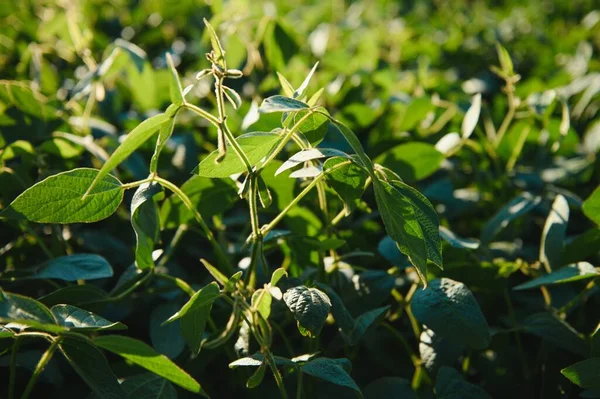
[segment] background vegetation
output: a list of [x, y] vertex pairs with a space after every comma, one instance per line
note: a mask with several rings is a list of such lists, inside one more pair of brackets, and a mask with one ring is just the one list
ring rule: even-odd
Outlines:
[[[119, 393], [154, 398], [193, 397], [199, 389], [212, 397], [279, 397], [282, 385], [288, 396], [393, 398], [507, 397], [542, 398], [600, 397], [600, 356], [598, 274], [600, 239], [600, 165], [597, 156], [600, 145], [600, 11], [593, 0], [551, 1], [269, 1], [50, 1], [4, 3], [0, 11], [0, 210], [0, 369], [0, 397], [19, 397], [31, 388], [31, 397], [119, 397]], [[218, 129], [189, 106], [178, 111], [174, 130], [153, 163], [156, 138], [145, 141], [111, 173], [126, 184], [147, 179], [149, 169], [183, 190], [206, 224], [202, 226], [171, 190], [135, 191], [146, 199], [136, 201], [130, 189], [112, 216], [97, 206], [98, 223], [46, 224], [61, 221], [16, 214], [9, 205], [28, 188], [50, 176], [77, 168], [100, 169], [141, 121], [171, 116], [174, 76], [167, 53], [179, 75], [187, 103], [218, 116], [224, 111], [233, 136], [256, 131], [269, 132], [282, 126], [282, 113], [265, 112], [264, 99], [281, 95], [307, 101], [323, 88], [317, 103], [340, 123], [322, 119], [302, 131], [319, 148], [355, 153], [355, 147], [344, 140], [341, 122], [355, 132], [369, 158], [393, 171], [432, 203], [439, 218], [443, 263], [431, 258], [427, 271], [399, 250], [372, 187], [345, 195], [336, 178], [302, 195], [324, 163], [315, 158], [275, 176], [275, 171], [300, 148], [290, 143], [261, 173], [273, 203], [258, 210], [260, 226], [267, 225], [296, 198], [300, 200], [265, 237], [260, 265], [248, 240], [254, 230], [246, 201], [237, 196], [243, 179], [209, 178], [217, 152], [192, 179], [190, 173], [218, 147]], [[227, 68], [244, 72], [240, 79], [227, 79], [229, 99], [222, 110], [212, 77], [197, 79], [198, 72], [212, 67], [205, 54], [216, 48], [202, 18], [209, 19], [224, 47]], [[192, 324], [185, 317], [163, 326], [197, 292], [215, 296]], [[294, 288], [312, 289], [309, 303], [301, 313], [289, 298]], [[31, 193], [28, 212], [48, 209], [48, 191]], [[233, 306], [243, 299], [252, 329], [238, 319], [228, 322]], [[39, 368], [56, 337], [63, 337], [56, 354]], [[237, 270], [244, 270], [244, 286], [226, 281]], [[161, 228], [153, 237], [144, 226], [148, 216]], [[77, 222], [76, 211], [58, 206], [58, 214]], [[318, 65], [306, 88], [299, 89], [317, 61]], [[418, 271], [430, 282], [424, 290]], [[211, 245], [204, 226], [216, 236]], [[272, 297], [266, 305], [256, 292]], [[114, 389], [114, 375], [125, 381]]]

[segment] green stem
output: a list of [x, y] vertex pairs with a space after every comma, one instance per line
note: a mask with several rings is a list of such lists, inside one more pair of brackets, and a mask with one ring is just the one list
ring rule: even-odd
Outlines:
[[42, 356], [35, 369], [32, 376], [29, 381], [21, 398], [22, 399], [27, 399], [31, 393], [38, 379], [52, 357], [56, 349], [62, 340], [62, 337], [58, 337], [53, 340], [50, 346]]
[[514, 88], [511, 83], [507, 83], [506, 89], [508, 98], [508, 110], [497, 132], [494, 144], [496, 149], [498, 147], [512, 120], [514, 116], [516, 109], [514, 97], [513, 92]]
[[520, 135], [517, 143], [512, 151], [511, 156], [506, 165], [506, 171], [510, 173], [513, 169], [522, 151], [523, 147], [531, 129], [529, 125], [526, 125], [523, 129]]
[[267, 349], [264, 353], [264, 357], [271, 369], [273, 373], [275, 380], [280, 392], [282, 399], [287, 399], [287, 393], [284, 386], [283, 379], [277, 367], [274, 359], [270, 351]]
[[192, 297], [195, 293], [195, 292], [192, 287], [183, 280], [179, 278], [162, 273], [155, 273], [154, 275], [157, 277], [167, 281], [171, 282], [179, 288], [189, 296]]
[[299, 369], [297, 370], [298, 374], [297, 390], [296, 399], [301, 399], [302, 397], [302, 390], [303, 376], [303, 372]]
[[310, 192], [313, 187], [314, 187], [324, 178], [330, 173], [339, 168], [345, 166], [352, 161], [346, 161], [338, 164], [320, 174], [313, 179], [310, 184], [306, 186], [304, 190], [299, 194], [268, 224], [264, 226], [261, 230], [263, 235], [265, 235], [274, 228], [293, 207], [305, 196]]
[[200, 108], [192, 104], [186, 102], [186, 103], [183, 104], [184, 107], [196, 113], [208, 121], [216, 127], [219, 127], [219, 121], [215, 116]]
[[153, 180], [172, 191], [176, 195], [177, 195], [192, 214], [204, 232], [215, 253], [222, 263], [226, 273], [231, 276], [234, 272], [234, 271], [227, 257], [211, 231], [196, 208], [192, 203], [188, 196], [177, 186], [171, 182], [162, 178], [155, 176]]
[[17, 336], [13, 344], [10, 360], [9, 379], [8, 399], [14, 399], [14, 393], [16, 374], [16, 363], [18, 350], [22, 339], [20, 336]]
[[163, 267], [170, 258], [176, 247], [186, 231], [188, 230], [188, 226], [184, 224], [179, 226], [170, 242], [166, 248], [157, 265], [157, 267]]
[[122, 184], [121, 187], [123, 189], [128, 189], [137, 187], [150, 182], [154, 180], [154, 177], [148, 177], [148, 178], [136, 181], [130, 183]]

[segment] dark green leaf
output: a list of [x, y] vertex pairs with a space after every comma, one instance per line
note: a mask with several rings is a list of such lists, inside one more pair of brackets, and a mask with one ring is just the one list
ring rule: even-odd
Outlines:
[[482, 243], [486, 244], [490, 243], [497, 234], [513, 220], [525, 214], [533, 209], [542, 199], [527, 192], [524, 192], [511, 200], [494, 215], [483, 227], [480, 238]]
[[363, 396], [360, 389], [346, 370], [340, 364], [337, 360], [347, 360], [345, 359], [316, 358], [306, 363], [302, 367], [302, 372], [312, 376], [329, 382], [338, 385], [352, 389], [358, 393], [361, 398]]
[[441, 367], [437, 376], [435, 388], [436, 392], [436, 398], [441, 399], [491, 399], [491, 397], [481, 388], [465, 381], [459, 372], [452, 368], [448, 367]]
[[[120, 181], [111, 175], [107, 175], [108, 171], [101, 175], [97, 169], [81, 168], [51, 176], [29, 188], [15, 199], [0, 215], [5, 218], [16, 219], [24, 219], [39, 223], [86, 223], [98, 221], [106, 218], [114, 213], [123, 199], [123, 191]], [[86, 199], [82, 199], [87, 190], [89, 191]], [[93, 190], [88, 189], [94, 181]]]
[[[200, 176], [214, 178], [225, 178], [235, 174], [241, 173], [247, 170], [245, 165], [233, 151], [228, 151], [226, 157], [217, 165], [216, 160], [219, 154], [217, 150], [212, 152], [191, 172]], [[274, 133], [260, 132], [247, 133], [236, 138], [236, 140], [245, 153], [251, 165], [254, 166], [270, 153], [281, 138], [278, 134]]]
[[264, 378], [265, 372], [267, 368], [267, 363], [263, 362], [247, 381], [246, 383], [246, 387], [250, 389], [252, 389], [256, 387], [261, 383]]
[[385, 307], [374, 309], [365, 313], [360, 315], [354, 322], [354, 326], [350, 332], [346, 334], [347, 333], [342, 332], [342, 335], [348, 344], [352, 346], [357, 344], [369, 327], [382, 318], [388, 310], [390, 306], [385, 306]]
[[180, 322], [176, 321], [166, 325], [161, 324], [178, 310], [178, 305], [174, 303], [166, 303], [160, 305], [153, 309], [150, 315], [149, 328], [150, 341], [153, 347], [160, 353], [171, 359], [173, 359], [180, 355], [186, 345], [180, 332]]
[[219, 288], [216, 282], [212, 282], [207, 285], [201, 289], [197, 291], [181, 309], [176, 313], [171, 316], [164, 324], [172, 322], [180, 318], [184, 317], [187, 313], [196, 309], [213, 303], [220, 294]]
[[554, 201], [551, 209], [543, 229], [539, 257], [540, 261], [547, 265], [551, 270], [561, 266], [565, 236], [569, 217], [569, 206], [565, 197], [559, 194]]
[[68, 337], [67, 336], [59, 346], [62, 353], [77, 373], [87, 384], [100, 399], [121, 399], [127, 396], [119, 384], [106, 359], [98, 349], [83, 339]]
[[70, 330], [83, 331], [96, 331], [119, 330], [127, 329], [126, 326], [119, 322], [112, 322], [84, 309], [81, 309], [71, 305], [60, 304], [52, 307], [51, 311], [60, 325], [64, 326]]
[[94, 341], [95, 345], [118, 355], [158, 375], [163, 377], [181, 387], [192, 392], [199, 393], [206, 396], [199, 384], [189, 375], [166, 357], [158, 353], [144, 342], [128, 337], [116, 335], [97, 337]]
[[326, 294], [315, 288], [309, 288], [305, 286], [299, 286], [288, 289], [284, 294], [283, 298], [287, 306], [294, 316], [298, 323], [298, 327], [303, 336], [316, 337], [320, 332], [328, 315], [331, 305], [330, 300]]
[[127, 378], [121, 385], [122, 389], [126, 392], [128, 399], [177, 399], [177, 392], [173, 386], [165, 379], [154, 374], [146, 373]]
[[156, 183], [147, 183], [138, 187], [131, 201], [131, 220], [136, 236], [135, 261], [136, 266], [140, 269], [154, 268], [154, 262], [152, 256], [154, 249], [154, 243], [158, 240], [160, 229], [159, 222], [158, 207], [153, 197], [162, 192], [162, 186]]
[[413, 142], [397, 145], [376, 158], [374, 161], [391, 169], [398, 174], [401, 178], [409, 183], [424, 179], [434, 173], [439, 169], [444, 158], [443, 154], [430, 144], [418, 142]]
[[412, 399], [418, 399], [415, 393], [412, 389], [409, 381], [398, 377], [382, 377], [368, 384], [364, 389], [364, 399], [389, 399], [393, 398]]
[[7, 293], [1, 290], [0, 291], [0, 320], [9, 321], [20, 322], [23, 324], [30, 324], [27, 322], [35, 322], [35, 324], [52, 325], [57, 325], [56, 321], [50, 310], [43, 304], [31, 298], [11, 293]]
[[600, 388], [600, 357], [586, 359], [574, 364], [560, 371], [562, 374], [575, 384], [583, 388]]
[[210, 316], [213, 302], [210, 302], [201, 306], [195, 306], [186, 312], [184, 316], [180, 320], [180, 327], [181, 333], [186, 343], [194, 356], [198, 355], [202, 347], [204, 339], [203, 335], [205, 330], [207, 321]]
[[556, 271], [517, 286], [512, 289], [517, 290], [522, 290], [540, 287], [540, 286], [562, 284], [580, 280], [598, 277], [600, 274], [592, 265], [587, 262], [581, 262], [569, 265], [568, 265], [561, 268]]
[[38, 299], [43, 304], [50, 307], [59, 304], [69, 303], [75, 305], [81, 305], [90, 302], [101, 301], [107, 298], [108, 294], [101, 289], [89, 284], [83, 285], [71, 285], [57, 290]]
[[419, 322], [425, 325], [439, 335], [448, 339], [449, 341], [469, 346], [475, 349], [484, 349], [489, 345], [491, 340], [489, 328], [484, 316], [478, 304], [470, 290], [462, 283], [446, 278], [431, 281], [428, 288], [420, 289], [416, 291], [411, 301], [412, 312]]
[[[327, 173], [326, 178], [328, 185], [332, 187], [343, 201], [346, 215], [349, 215], [358, 205], [365, 186], [367, 176], [363, 168], [358, 166], [344, 157], [335, 157], [327, 160], [324, 164], [324, 170]], [[346, 161], [345, 166], [340, 166], [334, 169], [332, 168]]]
[[107, 278], [113, 276], [113, 269], [106, 259], [98, 255], [81, 253], [72, 255], [64, 256], [52, 259], [36, 267], [37, 272], [28, 278], [37, 279], [58, 279], [66, 281], [89, 280]]
[[523, 323], [525, 331], [535, 335], [561, 348], [582, 356], [587, 356], [589, 351], [589, 346], [576, 330], [566, 322], [549, 312], [541, 312], [528, 316]]
[[450, 366], [454, 365], [464, 351], [464, 346], [462, 345], [451, 342], [447, 339], [436, 334], [431, 329], [425, 329], [421, 332], [419, 346], [419, 353], [423, 364], [431, 376], [436, 374], [440, 367], [445, 366]]
[[334, 318], [336, 323], [341, 330], [341, 331], [349, 333], [351, 332], [355, 325], [354, 319], [350, 313], [345, 306], [342, 300], [338, 294], [330, 287], [326, 285], [321, 283], [317, 283], [317, 287], [326, 293], [329, 298], [331, 302], [331, 312]]

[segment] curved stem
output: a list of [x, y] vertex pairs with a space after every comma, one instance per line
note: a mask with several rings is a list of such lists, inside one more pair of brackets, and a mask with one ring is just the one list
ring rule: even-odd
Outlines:
[[50, 346], [42, 356], [35, 369], [32, 376], [27, 385], [21, 399], [27, 399], [31, 393], [38, 379], [52, 357], [56, 349], [62, 340], [62, 337], [58, 337], [53, 340]]
[[17, 336], [13, 344], [12, 349], [10, 360], [9, 379], [8, 399], [14, 399], [14, 391], [16, 375], [16, 362], [17, 354], [22, 338]]
[[217, 118], [213, 115], [202, 109], [192, 104], [186, 102], [182, 105], [186, 108], [196, 113], [205, 119], [216, 127], [220, 126], [219, 125], [219, 122]]
[[155, 273], [155, 276], [162, 279], [173, 283], [174, 284], [189, 296], [192, 297], [195, 293], [195, 292], [192, 287], [183, 280], [179, 278], [171, 276], [167, 274], [161, 273]]
[[171, 182], [162, 178], [155, 176], [153, 180], [172, 191], [176, 195], [177, 195], [192, 214], [201, 227], [217, 256], [222, 262], [226, 272], [230, 275], [234, 273], [234, 271], [228, 259], [212, 232], [207, 225], [200, 214], [187, 195], [177, 186]]
[[282, 399], [287, 399], [287, 393], [284, 385], [282, 376], [277, 367], [274, 359], [270, 351], [266, 350], [264, 354], [265, 359], [269, 365], [272, 371]]

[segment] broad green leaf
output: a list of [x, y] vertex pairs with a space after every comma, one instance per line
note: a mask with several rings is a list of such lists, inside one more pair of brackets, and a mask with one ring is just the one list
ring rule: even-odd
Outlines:
[[430, 144], [418, 142], [411, 142], [396, 146], [385, 152], [376, 158], [375, 162], [383, 165], [389, 168], [395, 172], [405, 181], [409, 183], [424, 179], [431, 175], [439, 169], [444, 158], [443, 154]]
[[[24, 219], [39, 223], [58, 223], [62, 224], [75, 223], [88, 223], [98, 221], [106, 218], [114, 213], [123, 199], [123, 191], [120, 181], [106, 172], [102, 175], [97, 169], [81, 168], [51, 176], [29, 188], [15, 199], [0, 215], [5, 218], [14, 219]], [[95, 181], [93, 189], [87, 188]], [[82, 199], [87, 189], [88, 193], [86, 198]]]
[[582, 206], [583, 213], [591, 220], [598, 225], [600, 225], [600, 185], [594, 191], [584, 202]]
[[587, 356], [589, 351], [589, 346], [576, 330], [566, 322], [549, 312], [541, 312], [528, 316], [523, 322], [525, 331], [535, 335], [559, 347], [576, 354], [583, 356]]
[[328, 116], [348, 143], [360, 160], [361, 166], [365, 168], [371, 178], [375, 180], [375, 174], [372, 162], [371, 160], [365, 152], [360, 141], [356, 135], [346, 126], [341, 122]]
[[414, 188], [400, 181], [393, 181], [392, 184], [394, 189], [398, 191], [403, 196], [408, 199], [413, 208], [418, 222], [426, 242], [428, 260], [440, 268], [443, 269], [442, 251], [442, 247], [439, 230], [439, 223], [438, 216], [432, 205], [426, 197]]
[[440, 236], [454, 248], [465, 249], [475, 249], [479, 248], [480, 244], [479, 240], [471, 238], [464, 238], [457, 235], [453, 232], [444, 226], [440, 226], [439, 230]]
[[281, 20], [271, 20], [266, 26], [263, 38], [264, 53], [266, 61], [272, 70], [284, 70], [290, 58], [296, 54], [298, 49], [298, 45], [290, 34]]
[[600, 357], [594, 357], [596, 358], [591, 358], [581, 361], [561, 370], [562, 374], [575, 384], [583, 388], [600, 388]]
[[36, 118], [47, 119], [55, 119], [57, 116], [57, 110], [53, 107], [47, 104], [47, 100], [38, 92], [32, 89], [31, 86], [24, 82], [4, 80], [0, 80], [0, 102], [7, 104], [11, 104], [21, 111]]
[[349, 388], [357, 392], [360, 397], [363, 397], [360, 389], [350, 375], [342, 366], [338, 360], [347, 360], [344, 359], [316, 358], [304, 364], [301, 369], [304, 373], [340, 386]]
[[435, 388], [436, 394], [436, 398], [441, 399], [453, 399], [457, 398], [466, 399], [491, 399], [491, 396], [484, 390], [478, 386], [465, 381], [460, 373], [452, 367], [441, 367], [437, 375]]
[[469, 138], [473, 132], [476, 126], [479, 119], [481, 108], [481, 94], [479, 93], [474, 96], [473, 97], [471, 106], [467, 111], [463, 120], [461, 128], [461, 134], [463, 139]]
[[259, 108], [258, 112], [261, 113], [286, 112], [292, 112], [300, 110], [309, 108], [309, 106], [305, 103], [295, 99], [279, 95], [275, 95], [264, 99]]
[[186, 312], [184, 316], [180, 320], [180, 327], [181, 333], [186, 343], [194, 356], [197, 356], [201, 350], [204, 339], [203, 335], [205, 330], [207, 321], [210, 316], [213, 302], [212, 302], [199, 306], [195, 306]]
[[282, 277], [286, 276], [287, 278], [288, 274], [287, 271], [283, 268], [278, 268], [273, 272], [271, 277], [270, 284], [272, 286], [276, 286], [279, 281], [280, 281]]
[[0, 290], [0, 320], [5, 321], [19, 322], [23, 324], [31, 324], [28, 322], [35, 322], [36, 326], [41, 325], [56, 325], [57, 323], [51, 311], [43, 304], [31, 298], [17, 294], [9, 293]]
[[261, 383], [264, 378], [265, 372], [267, 368], [267, 363], [263, 362], [247, 381], [246, 383], [246, 387], [250, 389], [252, 389], [256, 387]]
[[342, 335], [348, 344], [352, 346], [357, 344], [370, 326], [377, 322], [378, 320], [382, 319], [385, 314], [388, 310], [390, 306], [384, 306], [386, 307], [377, 308], [360, 315], [354, 322], [353, 328], [347, 333], [342, 331]]
[[84, 309], [81, 309], [71, 305], [61, 304], [53, 306], [50, 310], [55, 317], [59, 324], [71, 330], [82, 331], [96, 331], [119, 330], [128, 329], [125, 325], [119, 322], [112, 322]]
[[344, 157], [348, 158], [348, 155], [339, 150], [326, 148], [313, 148], [302, 150], [296, 153], [286, 161], [279, 167], [275, 173], [275, 175], [278, 175], [284, 171], [293, 168], [306, 162], [311, 160], [320, 159], [328, 157]]
[[415, 393], [412, 389], [409, 381], [399, 377], [382, 377], [371, 382], [363, 389], [364, 397], [366, 399], [388, 399], [392, 398], [413, 399], [418, 399]]
[[551, 269], [554, 269], [562, 265], [562, 259], [564, 243], [569, 215], [569, 206], [564, 196], [558, 194], [555, 199], [543, 229], [541, 240], [539, 259]]
[[207, 285], [201, 289], [197, 291], [181, 309], [167, 320], [166, 320], [164, 324], [172, 322], [180, 318], [184, 317], [187, 313], [203, 306], [211, 304], [216, 300], [220, 293], [217, 283], [212, 282]]
[[64, 256], [52, 259], [36, 267], [37, 273], [27, 278], [36, 279], [59, 279], [65, 281], [90, 280], [106, 278], [113, 276], [113, 269], [106, 259], [96, 254], [87, 254], [82, 253], [72, 255]]
[[173, 132], [175, 124], [176, 116], [177, 115], [173, 115], [169, 120], [160, 127], [159, 132], [156, 143], [154, 152], [151, 159], [150, 168], [150, 173], [156, 173], [158, 168], [158, 162], [160, 154], [162, 151], [168, 140], [171, 136]]
[[497, 234], [513, 220], [527, 213], [540, 203], [541, 199], [539, 196], [535, 196], [527, 192], [524, 192], [511, 200], [504, 206], [483, 226], [480, 237], [482, 244], [489, 244]]
[[443, 337], [439, 336], [429, 329], [424, 329], [421, 333], [419, 343], [419, 353], [423, 364], [431, 376], [436, 374], [440, 367], [445, 366], [451, 366], [455, 364], [464, 351], [465, 347], [460, 344], [456, 344]]
[[173, 386], [166, 379], [151, 373], [143, 373], [128, 378], [120, 384], [122, 388], [126, 393], [128, 399], [177, 399], [177, 392]]
[[162, 192], [162, 186], [157, 183], [152, 182], [141, 185], [135, 192], [131, 202], [131, 222], [136, 236], [135, 259], [136, 266], [140, 269], [154, 268], [154, 263], [152, 255], [154, 248], [154, 244], [158, 240], [160, 231], [158, 206], [153, 197]]
[[74, 305], [82, 305], [90, 302], [101, 301], [108, 298], [108, 294], [103, 290], [92, 285], [87, 284], [83, 285], [71, 285], [57, 290], [38, 299], [43, 304], [50, 307], [56, 305], [68, 302]]
[[149, 327], [150, 342], [155, 350], [171, 359], [177, 358], [185, 348], [185, 342], [180, 331], [180, 322], [177, 321], [166, 325], [161, 324], [166, 320], [175, 312], [179, 309], [178, 304], [170, 302], [159, 305], [154, 308], [150, 314]]
[[561, 284], [587, 279], [594, 278], [600, 276], [600, 272], [588, 262], [579, 262], [565, 266], [553, 272], [517, 286], [512, 289], [517, 290], [523, 290], [540, 287], [541, 286]]
[[355, 325], [354, 319], [350, 313], [347, 309], [339, 295], [330, 287], [326, 285], [321, 283], [317, 283], [317, 287], [321, 290], [326, 293], [330, 300], [331, 304], [331, 312], [336, 323], [342, 332], [350, 333]]
[[58, 345], [61, 351], [73, 368], [100, 399], [121, 399], [127, 397], [103, 354], [86, 340], [72, 337], [67, 337]]
[[[319, 112], [313, 112], [308, 116], [304, 120], [297, 130], [304, 136], [312, 146], [316, 146], [323, 141], [328, 130], [329, 122], [329, 118], [320, 112], [326, 113], [325, 109], [319, 107]], [[298, 123], [309, 111], [298, 111], [293, 116], [293, 120], [294, 124]]]
[[85, 193], [86, 199], [95, 192], [94, 188], [101, 180], [102, 182], [108, 173], [116, 167], [132, 154], [137, 149], [149, 139], [166, 123], [172, 118], [165, 113], [160, 113], [149, 118], [143, 121], [128, 134], [123, 141], [102, 167], [94, 179]]
[[321, 291], [315, 288], [309, 288], [303, 285], [290, 288], [284, 293], [283, 298], [287, 306], [294, 316], [297, 321], [299, 329], [302, 335], [314, 338], [319, 334], [325, 322], [331, 307], [331, 302], [327, 295]]
[[213, 60], [220, 68], [224, 70], [226, 69], [225, 56], [225, 52], [215, 31], [211, 24], [204, 18], [204, 23], [207, 29], [209, 36], [212, 48], [214, 54], [214, 58]]
[[263, 319], [267, 320], [270, 316], [271, 310], [272, 297], [269, 291], [265, 289], [258, 289], [253, 293], [251, 300], [251, 305], [255, 310], [259, 312]]
[[167, 63], [170, 73], [170, 79], [169, 84], [170, 96], [171, 102], [177, 106], [178, 106], [184, 103], [183, 91], [179, 77], [172, 58], [171, 54], [167, 52], [166, 55]]
[[[191, 173], [204, 177], [217, 178], [225, 178], [235, 174], [241, 173], [247, 170], [245, 165], [233, 151], [228, 151], [224, 159], [218, 165], [215, 161], [218, 155], [218, 151], [214, 151], [204, 159]], [[281, 138], [278, 134], [274, 133], [260, 132], [253, 132], [244, 134], [236, 138], [236, 140], [245, 153], [251, 165], [254, 166], [270, 153]]]
[[489, 328], [485, 318], [478, 304], [470, 290], [462, 283], [446, 278], [432, 280], [427, 288], [416, 290], [411, 302], [411, 308], [414, 315], [419, 322], [425, 325], [439, 335], [446, 338], [450, 341], [461, 344], [480, 350], [485, 348], [489, 345], [491, 340]]
[[[352, 162], [348, 162], [348, 158], [338, 157], [328, 159], [323, 166], [325, 172], [327, 173], [326, 178], [327, 184], [334, 189], [344, 204], [345, 215], [348, 215], [356, 208], [360, 201], [366, 183], [367, 175], [363, 169]], [[335, 166], [345, 162], [347, 163], [343, 166], [339, 166], [334, 169]]]
[[293, 98], [294, 96], [294, 89], [290, 82], [280, 73], [276, 72], [279, 81], [284, 94], [287, 97]]
[[600, 228], [594, 227], [577, 236], [566, 244], [563, 253], [563, 263], [568, 264], [573, 263], [587, 259], [591, 256], [595, 255], [600, 247]]
[[[199, 176], [193, 176], [179, 188], [185, 193], [204, 219], [209, 220], [214, 216], [222, 213], [231, 208], [238, 199], [237, 188], [234, 182], [229, 179], [209, 179]], [[176, 228], [183, 224], [187, 224], [194, 219], [192, 214], [178, 196], [172, 195], [164, 201], [160, 211], [160, 219], [162, 228]]]
[[396, 242], [401, 252], [408, 256], [424, 284], [428, 284], [426, 278], [428, 253], [427, 244], [415, 210], [409, 199], [393, 186], [384, 181], [374, 180], [374, 187], [376, 202], [388, 235]]
[[94, 340], [94, 344], [99, 347], [116, 354], [160, 376], [189, 391], [206, 395], [203, 391], [198, 382], [166, 357], [160, 354], [143, 342], [129, 337], [116, 335], [98, 337]]

